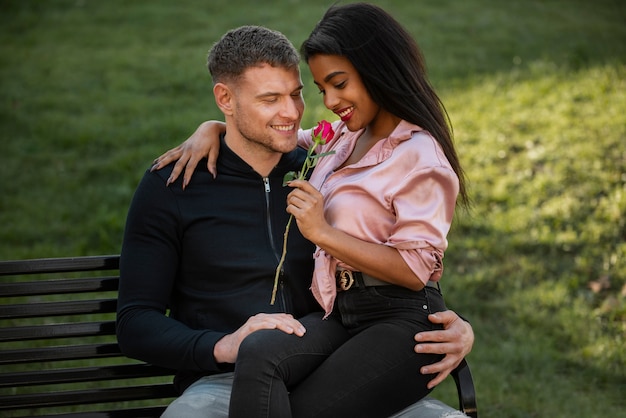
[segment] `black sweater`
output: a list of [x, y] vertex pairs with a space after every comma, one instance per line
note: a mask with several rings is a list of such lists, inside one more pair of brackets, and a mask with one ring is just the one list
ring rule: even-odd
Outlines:
[[176, 382], [180, 391], [201, 376], [232, 370], [233, 365], [217, 364], [213, 356], [214, 345], [221, 338], [239, 328], [249, 317], [261, 312], [288, 312], [297, 317], [318, 309], [309, 290], [313, 265], [312, 259], [313, 245], [304, 239], [293, 220], [288, 240], [288, 251], [277, 299], [274, 305], [270, 304], [275, 271], [282, 250], [284, 230], [289, 216], [284, 209], [290, 188], [282, 186], [283, 175], [288, 171], [301, 169], [305, 151], [299, 149], [284, 156], [268, 178], [263, 178], [228, 148], [222, 140], [215, 180], [206, 168], [206, 161], [200, 162], [189, 185], [183, 192], [180, 179], [166, 188], [173, 165], [155, 172], [146, 172], [135, 193], [128, 215], [121, 256], [117, 328], [118, 341], [125, 355], [151, 363], [178, 370]]

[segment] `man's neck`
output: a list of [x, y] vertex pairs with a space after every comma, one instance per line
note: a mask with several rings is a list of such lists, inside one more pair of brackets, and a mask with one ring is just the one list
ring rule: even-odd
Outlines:
[[283, 154], [281, 153], [269, 150], [261, 145], [248, 141], [242, 138], [237, 138], [229, 137], [228, 132], [224, 138], [226, 145], [236, 154], [256, 171], [260, 175], [263, 177], [267, 177], [276, 166], [280, 160]]

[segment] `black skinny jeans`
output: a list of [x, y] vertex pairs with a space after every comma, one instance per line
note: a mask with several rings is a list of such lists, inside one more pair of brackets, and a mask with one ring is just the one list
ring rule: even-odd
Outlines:
[[322, 320], [322, 313], [311, 314], [301, 319], [307, 331], [304, 337], [289, 335], [277, 330], [264, 330], [253, 333], [244, 340], [239, 350], [230, 405], [230, 417], [261, 417], [266, 418], [297, 417], [387, 417], [418, 401], [430, 392], [426, 386], [433, 376], [420, 374], [420, 367], [441, 360], [441, 355], [414, 353], [414, 336], [417, 332], [442, 328], [428, 321], [427, 314], [447, 309], [438, 289], [427, 287], [418, 292], [392, 285], [384, 286], [354, 288], [338, 294], [334, 313], [328, 320]]

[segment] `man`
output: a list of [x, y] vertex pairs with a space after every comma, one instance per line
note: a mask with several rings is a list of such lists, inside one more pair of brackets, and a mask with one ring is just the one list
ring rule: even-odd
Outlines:
[[[261, 329], [278, 329], [301, 337], [306, 331], [297, 318], [319, 309], [308, 290], [311, 278], [313, 245], [304, 239], [296, 228], [291, 228], [285, 265], [276, 303], [270, 304], [274, 275], [282, 244], [282, 237], [288, 217], [284, 206], [289, 189], [282, 187], [283, 174], [301, 167], [306, 152], [296, 149], [297, 132], [304, 108], [298, 53], [282, 34], [264, 28], [247, 26], [228, 32], [211, 50], [208, 61], [216, 103], [225, 116], [227, 132], [221, 141], [221, 152], [216, 163], [219, 174], [216, 178], [204, 167], [198, 168], [184, 191], [179, 184], [167, 187], [173, 167], [146, 173], [136, 192], [129, 210], [121, 257], [117, 330], [120, 347], [128, 356], [177, 370], [175, 383], [182, 395], [168, 407], [163, 417], [226, 417], [234, 367], [240, 343], [248, 334]], [[432, 352], [452, 353], [443, 366], [431, 365], [431, 372], [449, 373], [459, 350], [468, 352], [474, 337], [468, 324], [460, 326], [454, 313], [439, 313], [446, 328], [452, 325], [453, 331], [441, 331], [427, 340], [437, 342], [437, 336], [448, 343], [422, 346]]]

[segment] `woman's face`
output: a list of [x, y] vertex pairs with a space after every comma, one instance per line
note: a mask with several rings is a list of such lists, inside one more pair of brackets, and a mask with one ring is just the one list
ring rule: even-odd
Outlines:
[[343, 56], [333, 55], [317, 54], [309, 58], [308, 64], [315, 83], [323, 96], [325, 106], [339, 116], [346, 124], [350, 131], [357, 131], [375, 123], [382, 109], [373, 101], [369, 93], [365, 87], [359, 74], [350, 61]]

